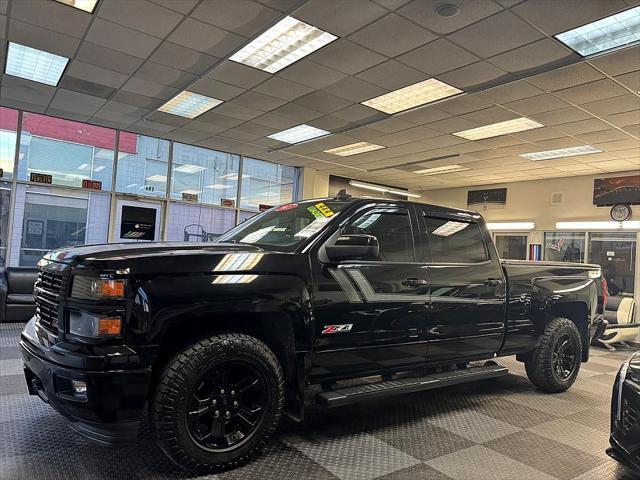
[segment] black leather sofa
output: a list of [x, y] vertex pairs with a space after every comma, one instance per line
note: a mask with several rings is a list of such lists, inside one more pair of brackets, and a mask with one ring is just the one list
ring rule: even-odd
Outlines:
[[6, 268], [0, 268], [0, 322], [20, 322], [29, 320], [34, 314], [36, 309], [33, 294], [34, 284], [37, 279], [37, 272], [36, 268], [22, 267], [8, 267]]

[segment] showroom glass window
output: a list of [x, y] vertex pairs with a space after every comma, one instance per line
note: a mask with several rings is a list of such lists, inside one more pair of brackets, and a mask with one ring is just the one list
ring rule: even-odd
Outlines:
[[0, 107], [0, 169], [2, 169], [2, 178], [12, 178], [14, 165], [19, 113], [15, 110], [3, 107]]
[[211, 242], [215, 240], [218, 236], [234, 227], [235, 223], [235, 210], [216, 207], [211, 207], [180, 202], [170, 202], [167, 219], [168, 228], [167, 235], [167, 241]]
[[244, 158], [242, 175], [240, 208], [248, 210], [258, 211], [261, 206], [273, 206], [287, 203], [293, 200], [297, 171], [295, 167], [285, 166], [250, 158]]
[[115, 130], [47, 116], [25, 112], [22, 121], [20, 141], [20, 158], [18, 178], [22, 180], [29, 180], [32, 173], [51, 175], [53, 185], [80, 187], [85, 179], [102, 182], [102, 190], [111, 190], [112, 175], [116, 134]]
[[116, 192], [155, 197], [165, 197], [167, 186], [168, 167], [170, 142], [166, 140], [121, 131], [119, 138], [118, 151], [118, 160], [116, 184]]
[[581, 232], [545, 232], [544, 237], [544, 261], [554, 261], [584, 263], [585, 257], [585, 233]]
[[7, 182], [0, 182], [0, 266], [7, 266], [7, 248], [9, 240], [9, 222], [11, 207], [10, 203], [11, 201], [11, 183]]
[[62, 189], [32, 185], [18, 184], [16, 194], [16, 204], [12, 236], [11, 265], [34, 266], [42, 256], [50, 250], [84, 244], [106, 243], [108, 235], [110, 204], [110, 195], [104, 193]]
[[495, 244], [499, 257], [503, 259], [520, 260], [527, 260], [527, 235], [505, 234], [495, 234]]
[[213, 205], [235, 207], [236, 205], [240, 156], [233, 154], [177, 143], [173, 146], [172, 181], [171, 198], [177, 200], [189, 199], [191, 201]]
[[611, 297], [633, 297], [635, 290], [636, 252], [636, 232], [594, 232], [589, 234], [589, 245], [588, 262], [601, 265], [603, 275], [607, 280], [608, 289]]

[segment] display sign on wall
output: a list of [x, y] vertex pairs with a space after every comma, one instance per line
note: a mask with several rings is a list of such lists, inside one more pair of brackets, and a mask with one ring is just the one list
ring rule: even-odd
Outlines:
[[125, 239], [146, 240], [155, 241], [156, 209], [123, 205], [122, 210], [121, 219], [120, 238]]
[[35, 172], [31, 172], [30, 175], [30, 181], [32, 182], [39, 183], [52, 184], [52, 175], [39, 173]]
[[87, 179], [83, 179], [82, 182], [82, 188], [96, 190], [102, 190], [102, 182], [100, 181]]
[[235, 200], [231, 199], [223, 199], [225, 198], [221, 199], [221, 206], [228, 207], [235, 207]]
[[504, 208], [507, 196], [507, 188], [497, 188], [495, 189], [471, 190], [468, 191], [467, 202], [467, 206], [476, 209], [486, 210], [492, 208]]
[[183, 201], [192, 202], [198, 202], [198, 194], [182, 192], [182, 199]]
[[611, 206], [617, 204], [621, 204], [640, 205], [640, 175], [634, 175], [632, 176], [614, 177], [598, 179], [594, 179], [593, 204], [597, 206]]

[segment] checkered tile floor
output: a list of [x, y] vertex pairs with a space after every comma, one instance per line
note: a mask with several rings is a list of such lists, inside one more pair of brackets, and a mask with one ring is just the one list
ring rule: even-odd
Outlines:
[[[314, 406], [308, 408], [308, 419], [302, 425], [284, 419], [278, 432], [258, 458], [245, 467], [216, 475], [201, 477], [211, 480], [253, 479], [268, 480], [294, 479], [315, 480], [327, 479], [358, 480], [480, 480], [484, 479], [525, 480], [631, 480], [635, 476], [607, 457], [610, 394], [616, 371], [631, 352], [593, 349], [591, 361], [583, 366], [578, 381], [567, 393], [548, 395], [535, 391], [526, 378], [522, 365], [511, 358], [500, 359], [513, 373], [496, 380], [393, 398], [375, 403], [326, 411]], [[60, 416], [38, 398], [27, 395], [17, 345], [21, 324], [0, 324], [0, 479], [179, 479], [193, 478], [174, 468], [144, 431], [135, 447], [128, 448], [106, 448], [90, 444], [70, 431]]]

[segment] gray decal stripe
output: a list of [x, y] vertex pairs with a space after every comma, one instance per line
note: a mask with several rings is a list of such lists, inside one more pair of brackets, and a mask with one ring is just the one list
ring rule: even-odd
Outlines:
[[338, 283], [347, 297], [350, 303], [362, 303], [360, 296], [343, 270], [337, 269], [329, 269], [329, 272]]
[[426, 302], [428, 296], [425, 294], [413, 294], [391, 293], [376, 293], [367, 279], [359, 270], [353, 269], [347, 269], [347, 271], [364, 295], [365, 301], [370, 302]]

